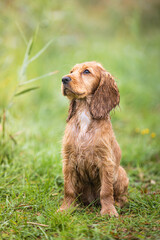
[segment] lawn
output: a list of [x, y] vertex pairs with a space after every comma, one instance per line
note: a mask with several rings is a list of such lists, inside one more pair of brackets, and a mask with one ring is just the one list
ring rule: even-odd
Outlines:
[[[45, 1], [41, 0], [37, 2], [13, 0], [0, 3], [0, 42], [2, 47], [0, 53], [1, 72], [0, 85], [0, 219], [1, 239], [109, 239], [160, 239], [160, 176], [160, 130], [159, 126], [160, 118], [160, 55], [160, 35], [157, 25], [157, 13], [158, 5], [149, 5], [149, 14], [144, 0], [141, 5], [129, 4], [124, 7], [117, 1], [87, 1]], [[78, 62], [97, 60], [110, 72], [115, 76], [121, 95], [120, 107], [111, 112], [112, 124], [118, 141], [122, 150], [122, 157], [121, 164], [126, 170], [130, 179], [128, 203], [123, 209], [117, 209], [120, 215], [118, 219], [100, 215], [100, 208], [90, 206], [82, 208], [78, 207], [74, 212], [56, 213], [63, 199], [63, 183], [61, 149], [61, 144], [66, 122], [68, 107], [68, 101], [61, 93], [61, 78]], [[28, 53], [30, 60], [38, 53], [39, 57], [28, 65], [24, 65], [26, 52], [29, 45], [29, 39], [31, 44]], [[17, 85], [46, 74], [49, 76], [21, 86]], [[38, 89], [13, 97], [13, 95], [26, 89], [38, 87]], [[4, 108], [5, 112], [5, 133], [4, 130]], [[41, 54], [40, 49], [46, 50]]]

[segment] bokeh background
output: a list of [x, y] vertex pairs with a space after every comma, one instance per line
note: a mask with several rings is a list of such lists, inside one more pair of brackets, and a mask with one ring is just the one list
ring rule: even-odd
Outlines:
[[[61, 94], [60, 86], [61, 84], [61, 77], [69, 72], [69, 71], [76, 63], [95, 60], [101, 63], [116, 79], [120, 90], [121, 98], [120, 111], [113, 116], [113, 120], [118, 119], [115, 126], [118, 130], [118, 134], [123, 134], [124, 149], [130, 147], [126, 145], [130, 139], [127, 135], [133, 133], [136, 128], [138, 132], [146, 128], [152, 132], [159, 133], [159, 111], [160, 107], [159, 102], [160, 93], [159, 72], [159, 48], [160, 44], [159, 23], [160, 17], [159, 13], [160, 7], [159, 1], [130, 1], [126, 0], [120, 1], [95, 1], [44, 1], [33, 2], [31, 1], [1, 1], [0, 6], [0, 26], [1, 34], [0, 38], [1, 46], [0, 58], [1, 64], [0, 95], [0, 105], [1, 109], [7, 105], [11, 98], [17, 84], [19, 71], [23, 61], [26, 48], [26, 43], [37, 32], [36, 38], [33, 45], [31, 56], [33, 56], [53, 38], [52, 43], [41, 56], [27, 67], [26, 80], [57, 70], [57, 74], [39, 81], [37, 85], [41, 88], [35, 92], [30, 93], [18, 97], [14, 101], [15, 103], [11, 110], [12, 114], [17, 121], [14, 125], [15, 129], [20, 128], [19, 121], [25, 131], [37, 132], [44, 131], [44, 135], [50, 128], [50, 134], [56, 135], [56, 143], [61, 137], [67, 112], [68, 102]], [[127, 161], [138, 158], [135, 152], [128, 157]]]
[[[134, 188], [154, 190], [159, 187], [159, 167], [160, 159], [159, 155], [160, 133], [159, 123], [160, 119], [160, 35], [159, 27], [160, 19], [160, 0], [142, 0], [138, 1], [128, 0], [87, 0], [50, 1], [12, 0], [0, 1], [0, 111], [0, 133], [2, 139], [3, 108], [6, 109], [14, 93], [19, 80], [26, 81], [56, 70], [57, 73], [27, 85], [27, 87], [39, 86], [38, 90], [14, 97], [12, 107], [6, 112], [5, 135], [5, 145], [3, 138], [1, 141], [0, 152], [2, 167], [2, 176], [8, 168], [8, 178], [3, 178], [1, 185], [5, 185], [8, 179], [12, 179], [13, 175], [18, 176], [11, 186], [17, 194], [22, 191], [21, 180], [27, 178], [31, 185], [40, 184], [42, 178], [47, 194], [52, 191], [60, 192], [56, 199], [55, 208], [56, 209], [63, 195], [63, 184], [61, 154], [61, 141], [64, 131], [68, 108], [68, 100], [61, 95], [61, 78], [77, 63], [94, 60], [100, 62], [116, 79], [120, 92], [121, 97], [120, 108], [111, 113], [114, 130], [122, 150], [122, 164], [126, 169], [130, 178], [130, 189]], [[28, 43], [31, 38], [34, 38], [33, 44], [29, 58], [33, 56], [43, 48], [49, 41], [54, 40], [39, 57], [28, 65], [23, 79], [18, 79]], [[2, 194], [2, 203], [6, 195], [6, 188]], [[26, 85], [19, 89], [24, 90]], [[13, 203], [15, 198], [12, 196]]]

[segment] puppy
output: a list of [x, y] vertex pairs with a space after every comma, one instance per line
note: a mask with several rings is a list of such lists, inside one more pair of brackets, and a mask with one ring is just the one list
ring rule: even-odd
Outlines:
[[74, 66], [70, 73], [62, 78], [62, 93], [70, 100], [70, 104], [65, 133], [63, 140], [62, 152], [63, 160], [64, 188], [64, 199], [59, 211], [67, 210], [69, 207], [74, 206], [77, 200], [79, 200], [84, 204], [89, 204], [92, 202], [101, 203], [101, 215], [107, 214], [111, 216], [118, 216], [114, 203], [116, 201], [119, 207], [123, 206], [127, 200], [127, 192], [129, 180], [125, 171], [120, 165], [121, 151], [115, 137], [110, 119], [110, 111], [118, 105], [120, 101], [120, 95], [114, 78], [98, 63], [94, 62], [85, 62]]

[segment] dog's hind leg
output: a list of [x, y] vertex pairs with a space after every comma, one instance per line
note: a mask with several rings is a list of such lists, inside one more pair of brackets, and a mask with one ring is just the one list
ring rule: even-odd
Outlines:
[[128, 188], [129, 180], [126, 173], [124, 169], [120, 166], [118, 170], [118, 175], [116, 180], [113, 186], [114, 190], [114, 199], [117, 205], [122, 208], [125, 204], [127, 201]]

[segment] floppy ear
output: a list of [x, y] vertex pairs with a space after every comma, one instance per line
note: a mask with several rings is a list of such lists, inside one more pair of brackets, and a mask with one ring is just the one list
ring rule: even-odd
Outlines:
[[90, 112], [94, 119], [105, 119], [110, 111], [118, 105], [119, 105], [120, 100], [120, 96], [119, 91], [117, 85], [112, 76], [108, 73], [104, 71], [101, 73], [101, 77], [99, 85], [92, 98], [90, 106]]
[[66, 121], [68, 122], [72, 117], [74, 115], [76, 111], [76, 101], [75, 100], [71, 100], [68, 112], [68, 117]]

